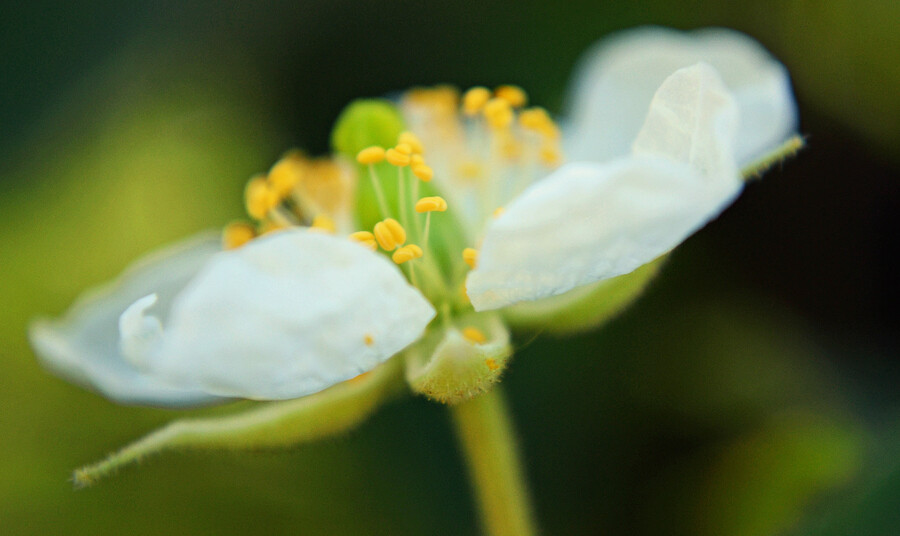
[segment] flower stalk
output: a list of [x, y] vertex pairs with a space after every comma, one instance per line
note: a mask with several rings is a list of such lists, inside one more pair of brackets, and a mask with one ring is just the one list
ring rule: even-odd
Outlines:
[[467, 463], [485, 534], [492, 536], [529, 536], [537, 533], [511, 418], [500, 385], [482, 395], [450, 407], [458, 438]]

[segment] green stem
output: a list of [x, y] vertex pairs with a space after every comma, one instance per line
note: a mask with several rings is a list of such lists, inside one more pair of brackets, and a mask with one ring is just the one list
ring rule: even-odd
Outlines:
[[500, 388], [496, 385], [492, 390], [478, 397], [450, 407], [458, 435], [469, 469], [470, 477], [477, 496], [484, 532], [491, 536], [529, 536], [537, 533], [523, 476], [511, 419]]

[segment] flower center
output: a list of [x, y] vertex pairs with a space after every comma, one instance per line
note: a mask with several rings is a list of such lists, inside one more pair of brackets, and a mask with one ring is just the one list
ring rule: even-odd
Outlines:
[[[439, 309], [469, 306], [463, 285], [467, 271], [476, 266], [481, 229], [489, 218], [501, 215], [505, 203], [562, 162], [559, 130], [544, 108], [525, 108], [528, 98], [523, 89], [508, 85], [491, 90], [478, 86], [463, 93], [446, 86], [410, 89], [401, 98], [400, 109], [410, 129], [399, 134], [393, 147], [372, 146], [364, 148], [355, 155], [360, 171], [358, 180], [370, 182], [380, 218], [371, 229], [352, 232], [350, 210], [354, 189], [351, 169], [335, 160], [309, 159], [298, 152], [291, 152], [274, 165], [267, 175], [250, 179], [245, 191], [246, 209], [256, 225], [242, 222], [229, 225], [224, 232], [225, 247], [238, 247], [261, 234], [292, 226], [304, 226], [324, 232], [346, 234], [351, 239], [372, 250], [383, 249], [408, 277]], [[437, 229], [448, 217], [457, 219], [451, 241]], [[439, 214], [449, 210], [454, 213], [450, 217]]]

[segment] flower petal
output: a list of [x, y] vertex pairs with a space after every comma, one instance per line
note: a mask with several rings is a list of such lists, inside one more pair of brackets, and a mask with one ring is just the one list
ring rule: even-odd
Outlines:
[[147, 256], [133, 265], [116, 282], [84, 294], [61, 319], [39, 319], [30, 324], [29, 335], [34, 350], [45, 366], [57, 374], [97, 390], [107, 397], [122, 403], [177, 406], [207, 403], [218, 398], [196, 389], [184, 389], [150, 376], [123, 357], [120, 348], [119, 320], [122, 313], [134, 302], [152, 293], [156, 293], [158, 303], [156, 309], [166, 310], [174, 297], [208, 260], [221, 249], [219, 236], [214, 233], [205, 233]]
[[506, 207], [506, 212], [488, 226], [476, 269], [467, 278], [467, 293], [476, 310], [494, 309], [518, 302], [560, 294], [581, 285], [625, 274], [671, 250], [727, 206], [743, 186], [731, 155], [736, 115], [733, 102], [712, 67], [700, 64], [676, 72], [663, 83], [652, 103], [645, 126], [635, 142], [634, 155], [605, 164], [585, 163], [568, 164], [532, 187]]
[[286, 399], [307, 395], [366, 372], [419, 338], [435, 313], [432, 307], [389, 260], [345, 238], [303, 230], [286, 230], [254, 241], [237, 250], [217, 255], [175, 300], [164, 333], [160, 351], [149, 360], [148, 367], [162, 376], [221, 395], [258, 399]]
[[573, 160], [602, 161], [628, 153], [629, 144], [641, 127], [647, 106], [660, 83], [675, 70], [701, 61], [709, 63], [720, 72], [725, 83], [737, 100], [741, 118], [736, 155], [739, 164], [746, 164], [775, 147], [797, 128], [797, 114], [788, 74], [785, 68], [752, 38], [732, 30], [717, 28], [686, 32], [657, 27], [645, 27], [618, 33], [602, 41], [585, 55], [571, 93], [567, 155]]

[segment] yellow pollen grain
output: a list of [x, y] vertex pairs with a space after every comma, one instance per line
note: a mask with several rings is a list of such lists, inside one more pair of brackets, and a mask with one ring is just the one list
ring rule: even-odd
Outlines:
[[314, 218], [312, 223], [310, 229], [324, 232], [332, 234], [336, 231], [336, 227], [335, 223], [332, 218], [324, 214], [319, 214]]
[[360, 151], [357, 155], [356, 160], [361, 164], [366, 165], [379, 163], [385, 159], [385, 150], [379, 146], [371, 146]]
[[402, 264], [411, 260], [423, 257], [423, 250], [418, 246], [414, 244], [410, 244], [397, 249], [392, 256], [392, 260], [397, 264]]
[[413, 154], [421, 154], [424, 152], [424, 148], [419, 138], [414, 133], [407, 131], [403, 131], [398, 138], [398, 146], [404, 144], [410, 147]]
[[490, 126], [495, 129], [502, 129], [506, 128], [512, 123], [514, 116], [510, 103], [504, 99], [498, 98], [492, 98], [485, 104], [483, 112]]
[[365, 345], [371, 347], [374, 343], [374, 337], [370, 334], [365, 334], [364, 337], [364, 341]]
[[493, 211], [492, 215], [495, 219], [499, 217], [505, 212], [505, 208], [503, 207], [498, 207]]
[[413, 173], [416, 177], [424, 182], [430, 182], [433, 177], [434, 172], [431, 167], [423, 164], [419, 164], [414, 166], [411, 168]]
[[491, 93], [487, 88], [478, 86], [470, 89], [463, 95], [463, 113], [469, 116], [475, 116], [480, 112], [491, 97]]
[[243, 222], [233, 222], [226, 226], [223, 232], [222, 240], [224, 249], [235, 249], [245, 244], [256, 237], [256, 231], [250, 224]]
[[404, 153], [396, 148], [391, 148], [386, 151], [385, 156], [388, 162], [392, 165], [399, 167], [401, 167], [409, 165], [411, 159], [409, 153]]
[[484, 344], [487, 340], [487, 338], [483, 332], [477, 328], [472, 326], [469, 326], [462, 329], [462, 333], [463, 337], [471, 342], [478, 344]]
[[518, 108], [524, 106], [527, 102], [527, 94], [522, 88], [512, 85], [503, 85], [496, 88], [494, 93], [496, 97], [506, 100], [513, 108]]
[[433, 212], [435, 211], [442, 212], [446, 211], [448, 206], [446, 200], [439, 196], [434, 196], [432, 197], [426, 197], [422, 198], [416, 203], [415, 208], [417, 213]]
[[405, 243], [407, 234], [405, 230], [397, 220], [388, 218], [374, 225], [373, 235], [380, 246], [387, 251], [391, 251]]
[[484, 360], [484, 362], [490, 371], [495, 371], [499, 369], [500, 367], [494, 359], [490, 358]]
[[478, 256], [478, 251], [473, 248], [465, 248], [462, 253], [462, 257], [464, 261], [471, 269], [475, 269], [477, 264]]
[[349, 237], [350, 239], [359, 243], [363, 245], [369, 249], [373, 251], [377, 249], [377, 244], [373, 233], [366, 231], [353, 232]]
[[266, 179], [261, 175], [250, 180], [247, 184], [245, 191], [245, 201], [247, 213], [252, 217], [258, 220], [263, 220], [274, 207], [278, 205], [280, 199], [276, 192], [271, 189]]

